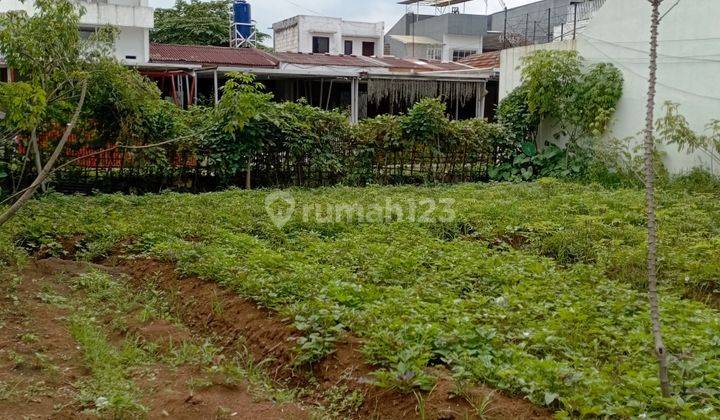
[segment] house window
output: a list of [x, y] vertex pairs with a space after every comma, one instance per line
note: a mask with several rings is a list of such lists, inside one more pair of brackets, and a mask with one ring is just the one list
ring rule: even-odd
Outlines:
[[325, 54], [329, 53], [329, 44], [330, 40], [329, 37], [313, 37], [313, 53]]
[[363, 42], [362, 45], [362, 55], [365, 56], [374, 56], [375, 54], [375, 42]]
[[344, 54], [347, 55], [352, 55], [353, 53], [353, 41], [347, 40], [344, 44]]
[[427, 49], [427, 59], [434, 60], [442, 60], [442, 48], [435, 48], [431, 47]]
[[476, 54], [478, 52], [475, 50], [453, 50], [453, 61], [458, 61], [462, 59]]

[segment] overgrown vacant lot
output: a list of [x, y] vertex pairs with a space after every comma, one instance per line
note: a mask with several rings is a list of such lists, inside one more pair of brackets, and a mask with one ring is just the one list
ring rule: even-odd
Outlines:
[[[22, 248], [33, 255], [71, 257], [96, 261], [124, 256], [173, 262], [182, 275], [210, 280], [289, 319], [300, 333], [290, 368], [321, 362], [347, 336], [359, 337], [365, 359], [378, 368], [371, 376], [376, 385], [406, 392], [434, 389], [436, 376], [443, 366], [452, 374], [459, 393], [480, 383], [519, 396], [564, 415], [658, 416], [664, 413], [677, 416], [720, 417], [720, 208], [717, 196], [667, 192], [660, 193], [662, 307], [676, 397], [668, 401], [659, 397], [656, 363], [653, 353], [644, 280], [645, 237], [642, 192], [635, 190], [616, 190], [544, 180], [531, 184], [462, 185], [453, 187], [341, 188], [289, 191], [296, 203], [293, 217], [279, 229], [266, 213], [267, 191], [233, 191], [202, 195], [47, 197], [36, 202], [2, 231], [2, 258], [12, 261]], [[336, 204], [362, 205], [365, 216], [373, 203], [386, 208], [388, 201], [402, 209], [383, 222], [327, 213]], [[414, 202], [418, 215], [430, 207], [424, 198], [438, 201], [433, 221], [407, 220]]]

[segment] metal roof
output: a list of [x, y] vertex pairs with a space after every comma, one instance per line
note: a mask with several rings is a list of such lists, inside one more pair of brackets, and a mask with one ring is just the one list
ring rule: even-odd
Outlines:
[[335, 66], [358, 67], [388, 67], [380, 62], [375, 58], [347, 55], [312, 54], [298, 53], [281, 52], [273, 54], [279, 62], [290, 64], [314, 66]]
[[487, 52], [485, 53], [472, 55], [461, 60], [460, 59], [460, 63], [480, 69], [495, 69], [500, 68], [500, 51], [495, 51], [493, 52]]
[[442, 45], [443, 42], [424, 36], [400, 35], [389, 35], [389, 38], [405, 44], [433, 45]]
[[277, 59], [271, 55], [256, 49], [248, 48], [238, 48], [207, 46], [182, 45], [170, 44], [160, 44], [150, 43], [150, 61], [154, 63], [187, 63], [209, 65], [221, 65], [274, 68], [279, 64]]

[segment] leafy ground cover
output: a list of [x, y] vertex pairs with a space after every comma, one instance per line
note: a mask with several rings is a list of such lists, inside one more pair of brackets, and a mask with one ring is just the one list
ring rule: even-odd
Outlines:
[[[295, 327], [304, 332], [297, 344], [295, 364], [311, 364], [331, 353], [339, 337], [349, 333], [362, 338], [365, 357], [381, 369], [373, 377], [378, 385], [407, 392], [434, 387], [433, 366], [447, 366], [460, 388], [480, 382], [520, 395], [565, 415], [658, 416], [662, 414], [702, 417], [720, 416], [720, 314], [716, 308], [720, 270], [719, 204], [715, 194], [660, 193], [662, 306], [676, 397], [665, 400], [659, 396], [644, 290], [644, 239], [643, 196], [638, 190], [612, 190], [548, 180], [528, 184], [459, 185], [451, 187], [337, 188], [290, 190], [298, 210], [281, 229], [271, 222], [264, 205], [270, 191], [230, 191], [197, 196], [174, 194], [140, 197], [119, 196], [75, 197], [52, 196], [39, 200], [2, 231], [2, 258], [13, 261], [24, 249], [44, 255], [62, 254], [70, 248], [79, 258], [94, 259], [113, 254], [141, 255], [174, 262], [182, 273], [206, 278], [293, 319]], [[388, 200], [408, 215], [412, 205], [426, 199], [451, 201], [454, 219], [437, 222], [408, 221], [396, 214], [382, 223], [361, 223], [356, 216], [327, 217], [328, 209], [338, 203], [387, 205]], [[448, 209], [439, 207], [431, 214], [438, 216]]]

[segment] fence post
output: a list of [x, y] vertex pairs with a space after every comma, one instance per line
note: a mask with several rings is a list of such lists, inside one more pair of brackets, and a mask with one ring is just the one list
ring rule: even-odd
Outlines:
[[506, 6], [504, 9], [504, 20], [503, 39], [503, 49], [507, 49], [507, 25], [508, 13], [508, 9]]
[[535, 44], [536, 42], [536, 37], [537, 25], [537, 21], [534, 21], [533, 24], [533, 31], [532, 44]]
[[526, 16], [525, 36], [525, 40], [527, 41], [529, 37], [529, 13], [527, 13]]
[[547, 31], [548, 37], [548, 42], [552, 42], [553, 40], [552, 27], [551, 20], [551, 16], [552, 10], [550, 7], [548, 10], [548, 33]]
[[580, 3], [575, 2], [574, 5], [574, 15], [573, 34], [573, 40], [577, 39], [576, 38], [577, 30], [577, 16], [578, 4]]

